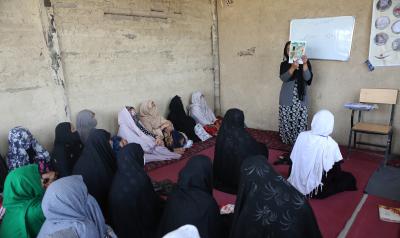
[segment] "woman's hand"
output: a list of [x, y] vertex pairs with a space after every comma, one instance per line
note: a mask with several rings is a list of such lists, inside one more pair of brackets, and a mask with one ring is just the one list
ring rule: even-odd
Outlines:
[[303, 66], [303, 71], [307, 71], [308, 70], [308, 66], [307, 62], [308, 64], [308, 59], [306, 55], [304, 55], [302, 56]]
[[155, 143], [156, 141], [156, 145], [160, 146], [164, 146], [164, 144], [163, 139], [162, 139], [159, 137], [157, 137]]
[[303, 55], [302, 58], [303, 64], [305, 64], [306, 65], [308, 61], [308, 59], [306, 55]]
[[57, 176], [55, 172], [54, 171], [50, 171], [50, 172], [43, 174], [42, 173], [41, 180], [41, 181], [43, 188], [47, 189], [50, 184], [56, 180]]
[[184, 154], [185, 150], [184, 148], [174, 148], [174, 152], [178, 154], [182, 154], [180, 155]]

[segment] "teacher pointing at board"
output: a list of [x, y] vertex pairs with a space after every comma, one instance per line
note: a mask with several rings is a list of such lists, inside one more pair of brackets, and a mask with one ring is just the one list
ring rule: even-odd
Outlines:
[[283, 82], [281, 88], [279, 102], [279, 133], [283, 143], [293, 145], [295, 142], [299, 133], [307, 129], [308, 109], [309, 101], [307, 91], [307, 87], [311, 85], [313, 75], [310, 62], [304, 54], [302, 57], [303, 64], [299, 64], [299, 62], [295, 61], [291, 64], [289, 61], [290, 41], [285, 44], [285, 47], [283, 53], [284, 56], [283, 61], [280, 66], [280, 78]]

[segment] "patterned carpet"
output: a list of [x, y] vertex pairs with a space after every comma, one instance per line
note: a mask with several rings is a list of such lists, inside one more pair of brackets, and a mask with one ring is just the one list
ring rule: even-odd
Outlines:
[[[274, 131], [270, 131], [260, 130], [248, 128], [248, 131], [257, 141], [268, 145], [268, 148], [283, 151], [291, 151], [291, 146], [282, 143], [279, 136], [278, 132]], [[178, 160], [174, 160], [154, 162], [147, 163], [145, 166], [145, 171], [150, 171], [175, 162], [189, 158], [194, 155], [215, 145], [216, 139], [215, 137], [203, 142], [195, 143], [191, 148], [187, 150], [182, 157]]]

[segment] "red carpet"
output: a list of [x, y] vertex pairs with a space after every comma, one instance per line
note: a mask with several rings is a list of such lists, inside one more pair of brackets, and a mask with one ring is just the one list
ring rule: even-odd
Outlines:
[[383, 205], [395, 207], [400, 207], [400, 203], [395, 201], [384, 199], [369, 195], [347, 236], [349, 238], [356, 238], [360, 237], [377, 238], [400, 237], [400, 224], [396, 223], [392, 223], [381, 221], [379, 218], [378, 205]]
[[[249, 133], [259, 142], [263, 143], [268, 145], [268, 148], [273, 149], [284, 151], [291, 151], [291, 146], [282, 143], [279, 136], [278, 132], [274, 131], [269, 131], [259, 130], [248, 128]], [[146, 171], [150, 171], [161, 167], [166, 165], [175, 163], [181, 160], [184, 160], [191, 157], [196, 154], [215, 145], [216, 138], [214, 137], [204, 142], [196, 143], [191, 148], [187, 150], [180, 160], [174, 160], [155, 162], [148, 163], [144, 166]]]
[[[310, 202], [318, 221], [319, 226], [324, 238], [337, 237], [344, 227], [347, 221], [351, 216], [357, 205], [361, 199], [365, 187], [369, 178], [378, 166], [383, 157], [379, 154], [360, 151], [356, 150], [351, 153], [350, 159], [345, 161], [342, 166], [343, 170], [351, 172], [355, 176], [357, 180], [358, 191], [350, 192], [344, 192], [322, 200], [317, 200], [311, 199]], [[201, 142], [189, 150], [190, 156], [183, 156], [183, 159], [174, 162], [156, 169], [153, 167], [149, 174], [151, 178], [155, 180], [169, 179], [176, 181], [180, 170], [186, 163], [188, 158], [196, 154], [202, 154], [208, 156], [213, 160], [214, 154], [214, 147], [215, 139], [206, 142], [204, 147]], [[269, 156], [270, 165], [282, 154], [288, 149], [288, 146], [281, 143], [276, 142], [276, 139], [269, 139], [269, 136], [275, 137], [277, 133], [273, 133], [266, 131], [249, 130], [258, 141], [274, 145], [273, 147], [283, 148], [284, 151], [275, 149], [270, 147]], [[214, 196], [220, 206], [235, 202], [235, 196], [214, 190]], [[373, 213], [367, 208], [365, 212], [372, 215], [361, 221], [353, 225], [352, 234], [364, 228], [375, 221], [372, 219]], [[274, 166], [275, 170], [285, 177], [288, 175], [288, 166], [282, 165]], [[394, 234], [399, 231], [395, 227], [386, 225], [390, 231], [386, 231], [386, 235], [380, 237], [400, 237]], [[378, 225], [373, 228], [367, 227], [370, 229], [375, 229], [379, 231], [383, 226]], [[367, 235], [361, 236], [356, 235], [352, 237], [371, 237]], [[201, 150], [196, 146], [200, 146], [205, 149]], [[341, 150], [344, 156], [345, 151]]]
[[325, 238], [333, 237], [337, 237], [338, 235], [344, 227], [347, 221], [351, 216], [357, 205], [360, 201], [369, 178], [378, 166], [379, 163], [383, 157], [376, 155], [358, 151], [354, 151], [351, 155], [350, 159], [345, 161], [342, 166], [343, 170], [351, 172], [357, 178], [357, 183], [358, 191], [340, 193], [322, 200], [309, 200], [312, 206], [322, 233]]

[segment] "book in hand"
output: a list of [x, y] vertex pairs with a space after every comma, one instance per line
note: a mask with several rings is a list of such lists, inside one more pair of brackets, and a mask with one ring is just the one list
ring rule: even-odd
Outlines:
[[289, 54], [289, 63], [292, 63], [297, 61], [298, 64], [303, 64], [302, 57], [305, 53], [306, 47], [306, 41], [291, 41], [290, 45]]
[[387, 206], [382, 205], [378, 205], [379, 209], [379, 216], [382, 221], [398, 223], [400, 223], [400, 208], [389, 207]]

